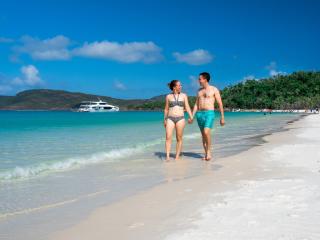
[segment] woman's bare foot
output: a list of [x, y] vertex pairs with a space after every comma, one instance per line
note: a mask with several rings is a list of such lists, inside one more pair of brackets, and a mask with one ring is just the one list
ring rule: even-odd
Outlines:
[[204, 157], [202, 157], [202, 160], [206, 160], [207, 159], [207, 155], [206, 153]]
[[208, 161], [212, 160], [210, 159], [212, 158], [210, 153], [208, 153], [205, 160]]
[[166, 159], [166, 161], [170, 161], [170, 156], [167, 156]]

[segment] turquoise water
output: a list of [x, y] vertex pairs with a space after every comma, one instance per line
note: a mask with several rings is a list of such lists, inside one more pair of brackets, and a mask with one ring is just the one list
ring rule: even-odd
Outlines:
[[[184, 156], [188, 157], [183, 160], [183, 167], [176, 171], [170, 170], [170, 164], [164, 162], [164, 143], [163, 112], [125, 112], [103, 113], [49, 112], [40, 112], [30, 111], [22, 112], [0, 111], [0, 232], [7, 232], [8, 239], [24, 239], [25, 234], [32, 234], [33, 227], [41, 223], [43, 232], [51, 231], [53, 227], [60, 228], [65, 227], [65, 222], [55, 223], [51, 216], [62, 216], [67, 221], [71, 222], [82, 214], [86, 214], [95, 208], [166, 181], [176, 180], [199, 175], [207, 166], [200, 160], [202, 152], [200, 136], [197, 124], [187, 125], [184, 135]], [[278, 114], [264, 115], [260, 113], [226, 113], [226, 126], [221, 128], [216, 120], [214, 131], [214, 157], [219, 158], [240, 152], [254, 146], [262, 143], [261, 136], [267, 134], [278, 131], [290, 121], [301, 117], [295, 114]], [[21, 226], [18, 232], [14, 225]], [[215, 165], [210, 166], [214, 172]], [[38, 232], [38, 236], [45, 237]], [[215, 117], [219, 119], [218, 112]]]
[[[38, 176], [51, 172], [71, 169], [79, 166], [118, 160], [145, 151], [149, 148], [162, 143], [164, 132], [162, 126], [163, 114], [158, 112], [134, 112], [100, 113], [50, 112], [8, 112], [2, 111], [0, 115], [0, 180], [20, 179]], [[280, 123], [274, 126], [273, 121], [290, 119], [295, 115], [281, 114], [276, 114], [265, 116], [260, 113], [227, 113], [226, 117], [231, 124], [225, 128], [224, 137], [219, 141], [220, 145], [228, 142], [235, 142], [235, 138], [243, 138], [250, 135], [254, 136], [260, 133], [269, 131], [281, 125]], [[192, 137], [198, 130], [195, 123], [186, 127], [186, 139]], [[235, 135], [232, 139], [228, 138], [229, 135]]]
[[[152, 112], [152, 113], [123, 112], [115, 113], [99, 113], [95, 114], [85, 113], [63, 112], [0, 112], [0, 148], [1, 152], [0, 159], [0, 180], [24, 178], [33, 176], [47, 172], [51, 170], [62, 170], [71, 168], [77, 165], [82, 165], [115, 159], [124, 156], [130, 155], [130, 151], [134, 152], [153, 144], [159, 138], [159, 131], [152, 132], [159, 124], [161, 118], [161, 114]], [[141, 135], [142, 132], [146, 134]]]

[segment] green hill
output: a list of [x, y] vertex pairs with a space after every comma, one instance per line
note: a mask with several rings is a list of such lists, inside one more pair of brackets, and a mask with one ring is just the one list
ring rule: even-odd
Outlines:
[[38, 110], [69, 110], [78, 107], [81, 101], [95, 101], [99, 98], [104, 101], [106, 101], [111, 104], [119, 106], [123, 110], [127, 110], [129, 105], [133, 105], [133, 106], [142, 104], [151, 100], [138, 100], [140, 99], [128, 100], [118, 99], [109, 97], [75, 92], [71, 92], [59, 90], [39, 89], [33, 89], [20, 92], [14, 96], [0, 96], [0, 109], [5, 110], [25, 110], [29, 109]]

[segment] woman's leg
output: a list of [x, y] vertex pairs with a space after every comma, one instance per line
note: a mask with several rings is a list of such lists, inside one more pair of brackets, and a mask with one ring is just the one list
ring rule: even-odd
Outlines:
[[170, 158], [170, 154], [172, 138], [172, 135], [175, 125], [173, 121], [169, 119], [167, 119], [166, 128], [166, 142], [165, 146], [166, 150], [166, 160], [169, 160]]
[[182, 147], [182, 143], [183, 133], [185, 125], [185, 120], [183, 119], [179, 121], [176, 124], [176, 138], [177, 142], [176, 149], [176, 155], [175, 159], [177, 160], [179, 159]]

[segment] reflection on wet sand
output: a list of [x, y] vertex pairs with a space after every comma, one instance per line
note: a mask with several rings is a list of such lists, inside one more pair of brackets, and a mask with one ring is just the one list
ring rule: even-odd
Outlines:
[[190, 161], [187, 161], [183, 159], [180, 160], [164, 162], [163, 166], [165, 181], [169, 183], [169, 182], [173, 182], [173, 181], [185, 179], [188, 175], [188, 173], [191, 169], [191, 165]]
[[186, 178], [189, 178], [194, 175], [195, 169], [195, 163], [196, 165], [197, 163], [200, 174], [207, 175], [211, 174], [215, 171], [216, 171], [223, 167], [213, 161], [208, 162], [200, 160], [196, 161], [195, 161], [188, 159], [181, 158], [180, 160], [174, 161], [175, 160], [169, 161], [164, 161], [163, 164], [163, 168], [164, 178], [167, 183], [179, 180], [182, 180]]

